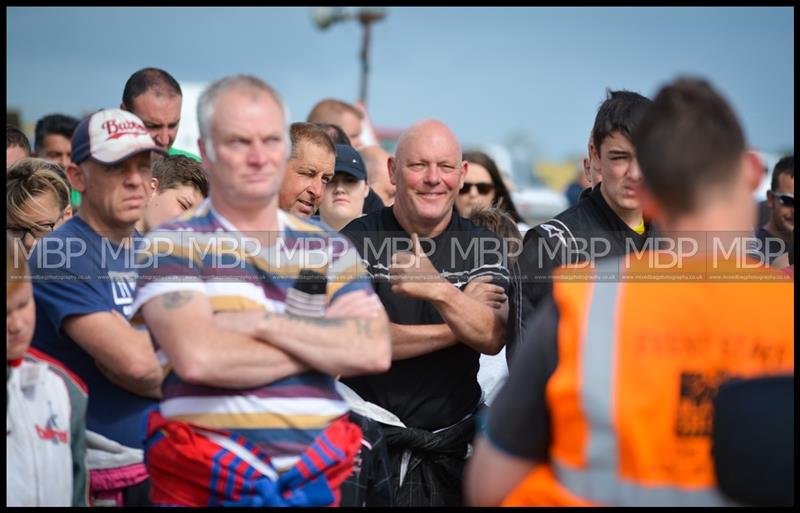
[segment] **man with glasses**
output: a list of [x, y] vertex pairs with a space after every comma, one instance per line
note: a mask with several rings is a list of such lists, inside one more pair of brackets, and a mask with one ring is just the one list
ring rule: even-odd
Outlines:
[[782, 157], [775, 166], [772, 176], [771, 187], [767, 192], [767, 201], [771, 211], [769, 221], [758, 229], [755, 236], [759, 243], [755, 249], [761, 259], [770, 265], [781, 255], [786, 253], [788, 246], [792, 244], [791, 237], [794, 227], [794, 180], [793, 155]]

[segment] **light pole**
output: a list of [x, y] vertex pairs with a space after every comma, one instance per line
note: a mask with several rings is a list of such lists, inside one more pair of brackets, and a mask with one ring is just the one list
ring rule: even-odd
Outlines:
[[386, 8], [380, 7], [364, 7], [356, 9], [351, 7], [314, 7], [311, 12], [315, 23], [320, 29], [324, 30], [334, 23], [351, 19], [357, 19], [362, 26], [363, 30], [362, 46], [360, 55], [361, 63], [361, 70], [359, 100], [364, 107], [366, 107], [368, 74], [369, 70], [369, 48], [371, 32], [371, 24], [386, 17]]

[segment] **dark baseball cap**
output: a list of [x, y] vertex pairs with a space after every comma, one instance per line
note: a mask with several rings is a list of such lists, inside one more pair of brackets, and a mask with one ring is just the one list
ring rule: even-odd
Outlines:
[[365, 166], [362, 157], [353, 147], [348, 145], [335, 144], [336, 154], [335, 172], [343, 172], [349, 174], [359, 180], [367, 181], [367, 176]]

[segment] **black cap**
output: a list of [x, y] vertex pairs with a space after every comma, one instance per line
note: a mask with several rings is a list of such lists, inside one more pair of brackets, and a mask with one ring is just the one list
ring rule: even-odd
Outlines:
[[361, 155], [352, 146], [336, 144], [336, 155], [335, 172], [343, 172], [349, 174], [359, 180], [367, 181], [367, 176], [365, 166]]

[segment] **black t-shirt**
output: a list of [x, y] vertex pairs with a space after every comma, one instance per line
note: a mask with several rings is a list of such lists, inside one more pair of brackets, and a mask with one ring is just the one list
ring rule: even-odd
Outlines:
[[362, 208], [362, 213], [365, 214], [381, 210], [385, 206], [382, 200], [379, 195], [372, 190], [372, 188], [369, 188], [369, 191]]
[[[393, 361], [391, 369], [384, 374], [363, 376], [342, 380], [364, 398], [385, 408], [397, 415], [407, 426], [425, 429], [430, 431], [452, 425], [474, 410], [480, 399], [481, 391], [477, 379], [479, 353], [465, 344], [458, 344], [414, 358]], [[393, 213], [392, 207], [386, 207], [381, 210], [352, 221], [341, 232], [351, 239], [366, 262], [374, 287], [384, 306], [391, 322], [404, 325], [445, 323], [433, 304], [394, 294], [388, 281], [391, 258], [394, 251], [410, 250], [410, 235], [400, 226]], [[494, 283], [508, 291], [509, 277], [501, 240], [497, 235], [461, 217], [453, 210], [451, 222], [443, 233], [432, 239], [420, 238], [420, 244], [435, 268], [454, 285], [463, 290], [467, 283], [478, 276], [491, 275]]]
[[758, 228], [755, 234], [755, 238], [761, 243], [758, 249], [753, 248], [749, 248], [751, 252], [755, 253], [759, 259], [764, 261], [767, 265], [771, 265], [777, 257], [786, 252], [786, 243], [780, 238], [771, 233], [762, 226]]

